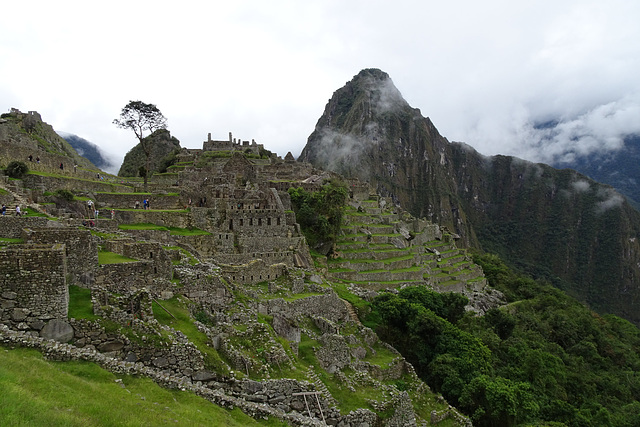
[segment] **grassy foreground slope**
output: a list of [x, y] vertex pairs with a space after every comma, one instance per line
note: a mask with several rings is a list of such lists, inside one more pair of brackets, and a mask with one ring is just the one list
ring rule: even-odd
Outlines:
[[213, 425], [236, 426], [267, 425], [287, 425], [276, 421], [264, 421], [260, 423], [237, 409], [229, 411], [207, 401], [190, 392], [164, 389], [149, 379], [113, 374], [90, 362], [47, 362], [38, 351], [24, 348], [9, 349], [0, 347], [0, 419], [2, 425], [15, 426], [29, 425], [34, 426], [89, 426], [116, 425], [120, 426], [169, 425], [209, 426]]

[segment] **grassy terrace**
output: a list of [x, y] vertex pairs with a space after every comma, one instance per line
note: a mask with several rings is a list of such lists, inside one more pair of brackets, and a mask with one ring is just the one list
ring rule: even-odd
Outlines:
[[228, 366], [222, 361], [221, 357], [215, 349], [209, 345], [209, 338], [196, 327], [190, 314], [188, 305], [179, 297], [175, 297], [169, 300], [165, 300], [161, 302], [162, 307], [156, 302], [151, 303], [154, 316], [160, 323], [171, 327], [185, 334], [203, 355], [205, 366], [213, 371], [228, 375], [229, 371]]
[[137, 262], [138, 260], [126, 257], [122, 255], [115, 253], [107, 251], [98, 251], [98, 264], [112, 264], [132, 262]]
[[415, 257], [412, 254], [400, 256], [387, 258], [378, 260], [374, 259], [348, 259], [340, 258], [327, 260], [329, 264], [332, 264], [344, 262], [348, 262], [356, 264], [363, 263], [380, 263], [387, 264], [399, 261], [410, 260]]
[[122, 230], [154, 230], [169, 231], [171, 235], [190, 236], [199, 235], [212, 235], [208, 232], [197, 228], [188, 228], [170, 227], [162, 226], [151, 223], [136, 223], [134, 224], [121, 224], [117, 227]]
[[128, 195], [139, 196], [168, 197], [176, 197], [180, 194], [176, 192], [162, 193], [138, 192], [96, 192], [96, 194], [113, 195]]
[[18, 348], [12, 349], [0, 348], [0, 387], [3, 391], [0, 408], [0, 417], [3, 425], [12, 426], [29, 425], [66, 426], [84, 426], [117, 425], [123, 426], [148, 425], [151, 419], [154, 425], [194, 425], [256, 426], [261, 425], [283, 426], [287, 425], [273, 419], [257, 421], [237, 409], [230, 411], [213, 404], [189, 392], [162, 388], [149, 379], [111, 373], [90, 362], [78, 361], [56, 362], [44, 360], [41, 353], [32, 349]]
[[131, 186], [119, 183], [107, 181], [86, 179], [84, 178], [80, 178], [71, 175], [57, 174], [39, 171], [30, 170], [27, 175], [32, 175], [72, 180], [83, 182], [99, 183], [111, 186], [116, 188], [131, 189]]

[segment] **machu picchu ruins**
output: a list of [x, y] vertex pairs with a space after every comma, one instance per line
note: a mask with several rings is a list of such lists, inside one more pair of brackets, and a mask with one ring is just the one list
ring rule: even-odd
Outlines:
[[[49, 358], [91, 360], [112, 371], [148, 376], [164, 386], [190, 390], [223, 407], [238, 407], [255, 418], [272, 417], [293, 425], [384, 426], [433, 425], [446, 418], [454, 425], [470, 425], [470, 421], [429, 389], [401, 355], [360, 322], [358, 309], [347, 295], [370, 300], [381, 290], [420, 285], [439, 292], [460, 292], [470, 300], [466, 310], [482, 313], [502, 302], [499, 292], [488, 292], [483, 272], [456, 243], [457, 236], [439, 225], [411, 215], [358, 180], [349, 180], [295, 160], [290, 152], [283, 158], [266, 150], [268, 144], [233, 139], [213, 140], [209, 133], [199, 149], [181, 148], [167, 172], [150, 175], [146, 189], [141, 178], [119, 177], [100, 170], [72, 150], [36, 112], [22, 113], [14, 108], [0, 119], [0, 168], [14, 161], [25, 162], [30, 172], [19, 178], [0, 176], [0, 202], [7, 208], [0, 220], [0, 332], [1, 342], [40, 348]], [[313, 194], [331, 180], [341, 181], [349, 193], [340, 232], [333, 245], [311, 248], [298, 221], [288, 189], [301, 188]], [[368, 389], [358, 406], [344, 406], [336, 394]]]

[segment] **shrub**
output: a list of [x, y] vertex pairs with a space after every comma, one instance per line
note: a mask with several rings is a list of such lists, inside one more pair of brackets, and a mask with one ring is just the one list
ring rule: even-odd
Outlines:
[[9, 163], [6, 169], [7, 175], [12, 178], [20, 179], [26, 175], [29, 170], [28, 166], [23, 162], [19, 161], [13, 161]]
[[74, 199], [74, 195], [71, 191], [64, 189], [60, 189], [55, 192], [56, 197], [68, 202], [72, 202]]

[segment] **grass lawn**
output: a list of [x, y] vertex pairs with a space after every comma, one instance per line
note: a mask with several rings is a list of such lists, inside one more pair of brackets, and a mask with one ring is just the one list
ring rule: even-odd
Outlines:
[[126, 257], [122, 255], [115, 253], [107, 251], [98, 251], [98, 260], [99, 264], [113, 264], [118, 263], [135, 262], [139, 260]]
[[91, 301], [91, 290], [74, 285], [69, 285], [69, 300], [68, 317], [70, 318], [94, 320], [100, 317], [93, 314], [93, 307]]
[[[164, 389], [149, 379], [112, 374], [93, 363], [76, 361], [64, 362], [45, 361], [37, 350], [20, 348], [10, 349], [0, 347], [0, 419], [5, 426], [132, 426], [167, 425], [190, 426], [250, 426], [265, 425], [280, 426], [287, 425], [276, 420], [258, 422], [236, 409], [229, 411], [213, 404], [189, 392]], [[121, 378], [122, 384], [115, 381]]]

